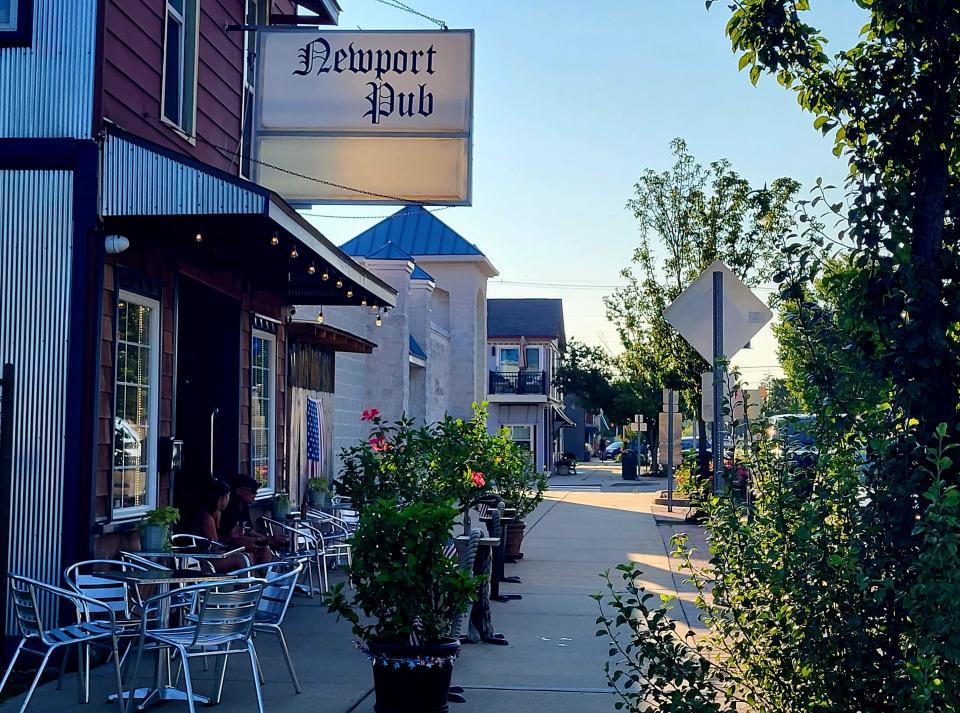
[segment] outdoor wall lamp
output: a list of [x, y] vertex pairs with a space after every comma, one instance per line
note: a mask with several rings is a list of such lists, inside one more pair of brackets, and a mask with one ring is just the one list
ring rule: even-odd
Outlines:
[[105, 238], [105, 251], [109, 254], [118, 254], [128, 250], [130, 243], [127, 237], [119, 235], [107, 235]]

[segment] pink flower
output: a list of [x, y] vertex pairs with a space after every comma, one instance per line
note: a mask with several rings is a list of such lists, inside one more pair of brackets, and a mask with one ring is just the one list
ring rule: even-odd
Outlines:
[[379, 410], [375, 408], [370, 409], [366, 409], [362, 412], [361, 421], [371, 421], [378, 417], [380, 414]]
[[476, 471], [471, 471], [471, 477], [474, 484], [478, 487], [483, 487], [485, 484], [484, 473]]
[[389, 447], [384, 436], [383, 435], [370, 438], [368, 442], [371, 447], [375, 452], [379, 452], [386, 451]]

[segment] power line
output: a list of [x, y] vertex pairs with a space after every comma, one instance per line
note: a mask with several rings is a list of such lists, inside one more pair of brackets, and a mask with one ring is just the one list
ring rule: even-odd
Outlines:
[[447, 24], [443, 21], [420, 12], [398, 0], [375, 0], [387, 6], [407, 12], [425, 19], [439, 26], [444, 30], [448, 30]]

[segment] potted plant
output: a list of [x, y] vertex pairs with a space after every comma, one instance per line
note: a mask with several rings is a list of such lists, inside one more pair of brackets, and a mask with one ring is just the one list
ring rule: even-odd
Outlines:
[[462, 459], [454, 463], [445, 456], [452, 450], [462, 454], [468, 452], [463, 440], [476, 431], [468, 423], [447, 419], [436, 425], [415, 427], [411, 418], [386, 423], [375, 409], [364, 412], [364, 420], [373, 423], [371, 438], [341, 452], [344, 468], [335, 485], [337, 492], [349, 497], [360, 521], [352, 539], [352, 563], [347, 570], [354, 589], [348, 593], [340, 583], [325, 598], [329, 610], [351, 622], [359, 647], [372, 662], [377, 713], [441, 713], [448, 710], [447, 699], [453, 663], [459, 652], [460, 641], [448, 636], [452, 620], [474, 600], [480, 582], [444, 552], [459, 511], [454, 505], [470, 500], [484, 487], [482, 475]]
[[150, 552], [165, 551], [170, 549], [170, 526], [178, 522], [180, 515], [178, 508], [171, 506], [162, 506], [146, 513], [139, 526], [141, 547], [144, 552]]
[[290, 513], [291, 509], [290, 496], [285, 492], [280, 491], [275, 496], [273, 506], [273, 514], [274, 518], [282, 521]]
[[505, 556], [508, 561], [515, 561], [523, 556], [521, 550], [522, 540], [526, 525], [525, 520], [542, 501], [548, 485], [548, 473], [537, 471], [530, 460], [529, 453], [512, 442], [507, 431], [503, 429], [493, 441], [496, 453], [494, 467], [491, 475], [496, 493], [515, 510], [513, 521], [506, 523], [506, 547]]
[[325, 478], [314, 477], [307, 480], [307, 498], [311, 507], [320, 508], [326, 505], [327, 496], [330, 495], [330, 487], [328, 482]]
[[447, 701], [453, 664], [459, 653], [460, 641], [448, 635], [452, 621], [475, 598], [479, 581], [444, 553], [444, 548], [458, 511], [448, 504], [421, 502], [402, 504], [395, 499], [381, 499], [365, 505], [359, 514], [359, 524], [352, 540], [352, 564], [347, 568], [354, 589], [347, 594], [342, 583], [337, 584], [325, 598], [329, 611], [350, 621], [360, 649], [372, 663], [377, 713], [441, 713], [448, 710]]

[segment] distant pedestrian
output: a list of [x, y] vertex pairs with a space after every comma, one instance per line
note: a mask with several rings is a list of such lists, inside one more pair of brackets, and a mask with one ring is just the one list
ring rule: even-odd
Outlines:
[[601, 437], [599, 443], [599, 450], [600, 458], [601, 462], [605, 462], [606, 450], [607, 443], [605, 438]]

